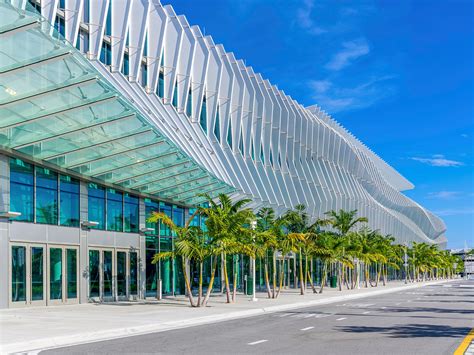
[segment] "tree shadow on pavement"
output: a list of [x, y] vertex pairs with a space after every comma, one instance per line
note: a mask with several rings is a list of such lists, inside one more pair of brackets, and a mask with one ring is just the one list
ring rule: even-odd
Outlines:
[[[470, 309], [452, 309], [446, 308], [424, 307], [398, 307], [400, 308], [395, 307], [387, 309], [383, 310], [386, 312], [414, 313], [413, 312], [417, 313], [422, 312], [441, 314], [464, 314], [473, 315], [473, 311]], [[453, 304], [458, 302], [452, 301]]]
[[404, 325], [397, 326], [397, 325], [386, 327], [364, 326], [347, 326], [337, 327], [340, 331], [352, 333], [375, 333], [384, 334], [392, 338], [411, 338], [430, 337], [428, 338], [437, 337], [450, 337], [461, 338], [466, 336], [472, 328], [466, 327], [455, 327], [447, 325], [412, 324]]

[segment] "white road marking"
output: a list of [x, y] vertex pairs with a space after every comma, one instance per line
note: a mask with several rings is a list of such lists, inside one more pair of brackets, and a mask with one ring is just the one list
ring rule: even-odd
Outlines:
[[285, 317], [290, 315], [294, 313], [286, 313], [279, 316], [280, 317]]
[[397, 303], [394, 305], [398, 306], [402, 303], [399, 303], [401, 302]]
[[262, 340], [255, 341], [250, 343], [247, 344], [249, 345], [255, 345], [266, 342], [269, 340], [262, 339]]
[[336, 319], [336, 321], [339, 321], [347, 319], [348, 318], [343, 317], [341, 318]]
[[319, 314], [315, 316], [317, 317], [315, 318], [322, 318], [331, 316], [331, 314]]
[[315, 316], [315, 314], [309, 314], [304, 317], [305, 318], [309, 318]]
[[305, 331], [315, 328], [312, 326], [311, 326], [304, 328], [300, 329], [301, 331]]
[[381, 309], [386, 309], [388, 307], [381, 307]]
[[367, 314], [372, 313], [370, 311], [366, 311], [361, 314]]

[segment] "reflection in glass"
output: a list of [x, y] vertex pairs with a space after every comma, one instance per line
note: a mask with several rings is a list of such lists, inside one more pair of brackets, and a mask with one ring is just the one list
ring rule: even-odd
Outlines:
[[67, 271], [67, 295], [68, 299], [72, 299], [77, 298], [77, 251], [74, 249], [66, 249]]
[[36, 167], [36, 222], [46, 224], [58, 224], [58, 179], [57, 173], [45, 168]]
[[131, 232], [138, 233], [138, 218], [139, 210], [138, 197], [128, 194], [124, 194], [124, 232]]
[[26, 265], [25, 261], [26, 255], [26, 251], [25, 247], [19, 246], [12, 246], [12, 255], [11, 259], [12, 263], [11, 287], [12, 293], [11, 297], [13, 302], [26, 301]]
[[117, 252], [117, 296], [126, 296], [126, 252]]
[[110, 251], [103, 251], [103, 296], [106, 297], [111, 297], [112, 295], [112, 281], [113, 283], [112, 274], [112, 252]]
[[[159, 212], [159, 203], [148, 198], [145, 198], [145, 212], [146, 220], [151, 216], [153, 212]], [[146, 226], [148, 228], [152, 228], [155, 230], [152, 232], [146, 233], [149, 234], [158, 235], [159, 231], [159, 223], [153, 223], [146, 221]]]
[[62, 277], [63, 279], [62, 270], [62, 249], [58, 248], [50, 248], [49, 252], [50, 252], [50, 296], [50, 300], [58, 300], [62, 299]]
[[100, 223], [96, 226], [90, 228], [98, 229], [105, 229], [105, 188], [101, 186], [94, 183], [88, 183], [88, 220]]
[[137, 253], [135, 252], [130, 252], [130, 272], [129, 270], [130, 278], [130, 294], [132, 295], [136, 295], [138, 290], [138, 260]]
[[107, 230], [112, 231], [116, 231], [123, 232], [123, 193], [114, 189], [108, 188], [107, 191]]
[[100, 256], [98, 250], [89, 250], [89, 297], [100, 297]]
[[60, 225], [75, 227], [79, 226], [79, 181], [69, 176], [64, 175], [60, 175]]
[[31, 250], [31, 293], [32, 301], [43, 300], [44, 290], [43, 279], [44, 281], [43, 259], [44, 255], [42, 247], [32, 247]]
[[147, 249], [146, 252], [146, 296], [156, 297], [157, 291], [157, 264], [152, 264], [151, 262], [154, 256], [158, 251], [154, 249]]
[[24, 221], [33, 222], [34, 218], [34, 195], [33, 180], [34, 182], [33, 166], [19, 159], [10, 158], [10, 210], [21, 213], [21, 215], [15, 219], [18, 221]]

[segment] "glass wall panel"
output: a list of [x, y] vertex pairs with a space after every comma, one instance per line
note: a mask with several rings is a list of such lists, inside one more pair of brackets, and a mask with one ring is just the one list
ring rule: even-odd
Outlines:
[[44, 224], [58, 224], [58, 174], [48, 169], [39, 167], [35, 167], [36, 175], [36, 222]]
[[67, 276], [67, 298], [72, 299], [77, 298], [77, 250], [73, 249], [66, 249], [66, 266], [67, 268], [66, 272]]
[[[145, 199], [145, 217], [147, 220], [151, 216], [153, 212], [159, 212], [159, 203], [150, 199], [146, 198]], [[151, 232], [148, 232], [148, 234], [157, 235], [159, 234], [159, 223], [153, 223], [146, 221], [146, 228], [151, 228], [155, 231]]]
[[129, 232], [138, 233], [139, 217], [139, 204], [138, 197], [125, 193], [124, 198], [124, 231]]
[[130, 268], [129, 272], [130, 278], [130, 294], [135, 296], [138, 292], [138, 257], [136, 252], [130, 252], [130, 262], [129, 266]]
[[[163, 202], [159, 202], [160, 212], [162, 212], [164, 213], [171, 218], [172, 216], [172, 206]], [[169, 227], [160, 222], [159, 230], [160, 232], [160, 236], [171, 236], [171, 231]]]
[[103, 296], [106, 297], [111, 297], [112, 295], [112, 284], [113, 280], [112, 277], [112, 252], [110, 251], [103, 251]]
[[88, 217], [89, 221], [94, 221], [99, 223], [98, 225], [90, 228], [105, 229], [105, 188], [101, 186], [94, 183], [88, 183]]
[[[157, 288], [158, 276], [157, 272], [158, 268], [157, 264], [152, 264], [153, 257], [158, 251], [158, 249], [148, 249], [148, 244], [147, 242], [146, 257], [146, 296], [151, 297], [156, 297], [157, 293]], [[158, 238], [154, 237], [147, 237], [147, 239], [152, 238], [155, 240]]]
[[[171, 294], [172, 290], [172, 263], [170, 259], [160, 260], [160, 278], [162, 281], [162, 294]], [[167, 251], [172, 251], [172, 239], [169, 237], [160, 237], [160, 252]]]
[[89, 250], [89, 297], [100, 297], [100, 257], [98, 250]]
[[11, 287], [12, 293], [11, 298], [13, 302], [27, 301], [26, 300], [26, 248], [21, 246], [13, 246], [12, 249], [11, 263], [12, 261], [11, 270]]
[[62, 262], [63, 264], [62, 255], [62, 249], [58, 248], [50, 248], [49, 253], [50, 251], [50, 270], [49, 268], [50, 274], [50, 300], [62, 300], [62, 281], [63, 277], [62, 272]]
[[180, 207], [176, 206], [173, 206], [173, 221], [175, 224], [176, 225], [181, 227], [184, 226], [184, 209]]
[[120, 296], [126, 296], [126, 260], [127, 256], [126, 252], [117, 252], [117, 295]]
[[44, 249], [41, 247], [32, 247], [31, 250], [31, 295], [32, 301], [43, 300], [44, 290], [44, 272], [43, 268], [44, 262], [43, 260], [44, 256]]
[[79, 195], [80, 189], [79, 180], [70, 177], [65, 175], [60, 175], [60, 225], [66, 226], [77, 227], [79, 226]]
[[114, 189], [108, 188], [107, 191], [107, 230], [112, 231], [116, 231], [123, 232], [123, 193]]
[[33, 222], [34, 220], [34, 177], [33, 166], [19, 159], [10, 158], [10, 211], [19, 212], [22, 214], [14, 220]]

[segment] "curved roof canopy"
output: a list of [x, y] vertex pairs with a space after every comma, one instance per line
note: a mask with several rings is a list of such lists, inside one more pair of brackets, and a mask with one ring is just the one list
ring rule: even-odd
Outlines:
[[44, 162], [98, 181], [191, 206], [202, 202], [202, 198], [196, 197], [197, 193], [208, 193], [213, 197], [222, 192], [230, 193], [236, 190], [218, 179], [188, 156], [160, 132], [159, 128], [151, 122], [108, 82], [70, 43], [66, 41], [42, 18], [36, 13], [17, 9], [7, 2], [0, 2], [0, 148], [30, 157], [34, 161]]

